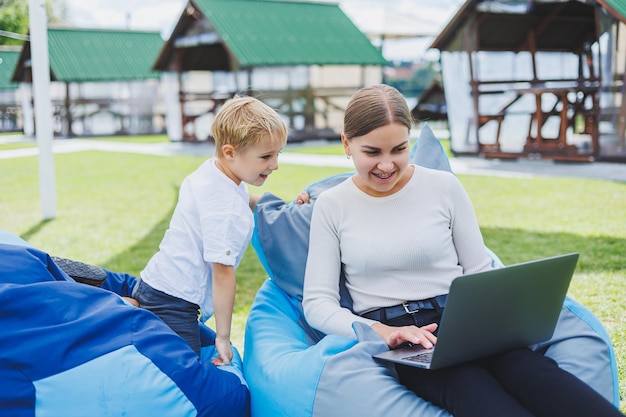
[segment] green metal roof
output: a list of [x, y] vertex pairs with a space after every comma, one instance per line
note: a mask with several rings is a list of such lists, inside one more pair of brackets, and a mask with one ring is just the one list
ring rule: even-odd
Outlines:
[[[151, 70], [153, 59], [164, 44], [163, 40], [158, 32], [120, 30], [88, 29], [48, 28], [49, 61], [52, 79], [56, 81], [71, 82], [86, 82], [140, 80], [159, 77], [159, 73]], [[14, 71], [12, 79], [16, 81], [28, 81], [29, 63], [31, 57], [30, 42], [25, 42]]]
[[247, 0], [191, 0], [212, 25], [224, 43], [241, 66], [308, 65], [381, 65], [386, 62], [381, 54], [336, 4], [281, 1]]
[[151, 70], [151, 66], [155, 56], [163, 45], [163, 40], [158, 32], [148, 32], [121, 30], [76, 29], [64, 29], [48, 28], [49, 59], [52, 73], [58, 81], [66, 81], [83, 82], [90, 81], [137, 80], [153, 78], [158, 78], [158, 73]]
[[6, 48], [0, 47], [0, 90], [12, 90], [17, 88], [20, 85], [11, 81], [11, 79], [14, 69], [19, 57], [20, 52], [20, 48]]
[[622, 0], [598, 0], [598, 2], [614, 15], [618, 19], [625, 23], [626, 23], [626, 1]]

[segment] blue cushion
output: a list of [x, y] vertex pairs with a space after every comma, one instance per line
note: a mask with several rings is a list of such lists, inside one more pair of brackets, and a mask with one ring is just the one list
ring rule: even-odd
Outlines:
[[424, 123], [420, 133], [420, 136], [411, 150], [411, 158], [414, 163], [418, 165], [433, 169], [442, 170], [452, 172], [448, 157], [440, 141], [435, 136], [428, 123]]
[[[249, 391], [243, 377], [242, 361], [237, 351], [231, 366], [215, 367], [208, 358], [217, 355], [213, 345], [214, 333], [201, 324], [202, 361], [185, 342], [151, 312], [128, 305], [116, 294], [108, 290], [77, 283], [68, 276], [53, 262], [48, 254], [7, 233], [0, 233], [0, 355], [0, 407], [4, 414], [21, 417], [34, 415], [93, 416], [111, 415], [135, 417], [150, 415], [207, 416], [219, 415], [244, 416], [249, 415]], [[134, 279], [121, 283], [121, 273], [113, 286], [125, 291], [133, 285]]]
[[[290, 295], [301, 301], [306, 260], [308, 251], [310, 222], [314, 204], [297, 205], [293, 202], [288, 205], [280, 198], [270, 193], [265, 193], [259, 199], [255, 212], [255, 229], [252, 239], [252, 244], [263, 266], [276, 285]], [[353, 175], [352, 173], [334, 175], [311, 185], [305, 189], [309, 192], [312, 202], [316, 199], [320, 192], [341, 182]]]

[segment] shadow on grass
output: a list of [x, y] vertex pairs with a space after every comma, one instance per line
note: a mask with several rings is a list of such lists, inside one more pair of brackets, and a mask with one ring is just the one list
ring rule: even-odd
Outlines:
[[24, 240], [28, 242], [30, 241], [32, 237], [38, 234], [47, 224], [51, 223], [54, 219], [45, 219], [47, 220], [42, 220], [38, 223], [31, 227], [30, 229], [23, 233], [20, 237]]
[[606, 272], [624, 269], [623, 250], [626, 246], [626, 239], [607, 236], [603, 237], [588, 237], [565, 233], [546, 233], [516, 229], [498, 228], [481, 228], [486, 245], [498, 255], [505, 264], [515, 263], [572, 252], [578, 252], [580, 256], [577, 269], [580, 272]]
[[[144, 268], [149, 260], [158, 250], [159, 245], [168, 227], [177, 202], [178, 190], [176, 186], [174, 203], [166, 215], [161, 218], [146, 235], [129, 248], [109, 259], [101, 266], [112, 271], [124, 272], [138, 277], [140, 272]], [[249, 246], [237, 270], [237, 301], [236, 310], [248, 310], [257, 292], [267, 275], [251, 246]]]
[[140, 271], [144, 268], [149, 260], [158, 250], [159, 245], [168, 227], [171, 218], [177, 203], [179, 187], [175, 186], [173, 190], [174, 195], [173, 204], [167, 212], [153, 227], [146, 235], [129, 248], [109, 259], [101, 266], [113, 271], [119, 271], [128, 273], [132, 275], [138, 276]]

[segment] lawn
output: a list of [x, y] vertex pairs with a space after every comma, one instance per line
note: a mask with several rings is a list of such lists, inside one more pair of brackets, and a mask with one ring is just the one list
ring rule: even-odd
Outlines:
[[[21, 236], [37, 247], [55, 255], [71, 258], [137, 275], [158, 246], [176, 202], [178, 188], [183, 178], [203, 162], [203, 158], [188, 156], [169, 157], [100, 152], [57, 154], [55, 160], [57, 190], [57, 217], [42, 222], [36, 157], [1, 160], [0, 169], [0, 228]], [[620, 375], [622, 399], [626, 391], [624, 381], [626, 365], [626, 305], [623, 300], [626, 295], [626, 264], [624, 257], [626, 246], [626, 184], [595, 180], [552, 178], [523, 179], [459, 175], [473, 201], [486, 242], [507, 264], [572, 251], [580, 252], [581, 257], [569, 294], [590, 308], [604, 324], [614, 343]], [[266, 276], [253, 251], [249, 249], [237, 273], [238, 287], [233, 334], [233, 342], [242, 350], [245, 320], [254, 295]], [[282, 165], [262, 188], [250, 188], [255, 194], [269, 190], [289, 201], [309, 183], [344, 170], [336, 168]]]

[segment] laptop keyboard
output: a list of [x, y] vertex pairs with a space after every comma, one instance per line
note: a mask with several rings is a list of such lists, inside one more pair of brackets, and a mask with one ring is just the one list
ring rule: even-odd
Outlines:
[[431, 351], [423, 352], [414, 355], [403, 357], [402, 359], [411, 361], [413, 362], [429, 364], [432, 360], [433, 352], [431, 349]]

